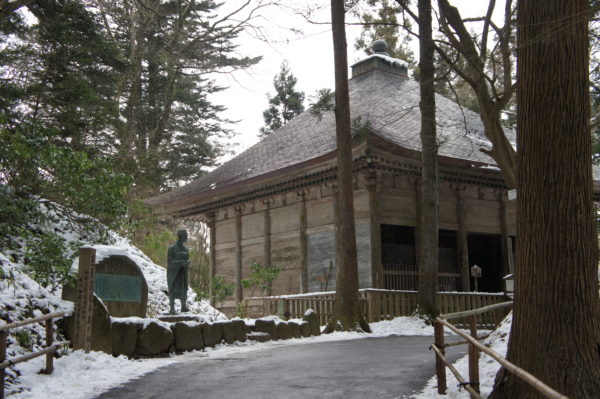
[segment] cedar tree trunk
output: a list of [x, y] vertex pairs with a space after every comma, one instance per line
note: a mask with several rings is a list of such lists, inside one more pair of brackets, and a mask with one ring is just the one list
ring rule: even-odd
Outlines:
[[[600, 398], [600, 308], [598, 286], [597, 242], [592, 197], [591, 138], [588, 124], [590, 108], [588, 78], [588, 0], [530, 0], [518, 2], [517, 103], [518, 149], [517, 260], [515, 282], [515, 301], [512, 329], [507, 356], [509, 360], [531, 373], [556, 390], [572, 399]], [[506, 371], [500, 370], [491, 398], [543, 398], [540, 394]]]
[[348, 71], [346, 45], [344, 0], [331, 0], [332, 24], [335, 71], [335, 109], [338, 169], [337, 174], [337, 182], [338, 188], [335, 204], [335, 226], [337, 271], [336, 278], [335, 314], [325, 330], [329, 332], [337, 329], [350, 330], [356, 330], [360, 328], [369, 333], [370, 329], [361, 312], [358, 299], [358, 271], [353, 202], [351, 125], [348, 86]]
[[421, 157], [422, 161], [421, 210], [420, 230], [418, 292], [417, 299], [418, 311], [422, 316], [433, 317], [439, 313], [436, 304], [436, 298], [438, 287], [438, 178], [435, 101], [433, 53], [434, 45], [432, 38], [431, 0], [418, 0], [420, 58], [419, 62], [420, 74], [420, 96], [421, 130], [420, 134], [422, 145]]

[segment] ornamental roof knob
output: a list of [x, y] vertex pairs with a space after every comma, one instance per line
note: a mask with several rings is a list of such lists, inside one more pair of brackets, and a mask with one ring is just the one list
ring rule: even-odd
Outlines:
[[387, 50], [388, 50], [388, 46], [386, 42], [384, 40], [380, 39], [375, 41], [374, 41], [371, 46], [373, 53], [378, 54], [383, 54], [388, 55]]

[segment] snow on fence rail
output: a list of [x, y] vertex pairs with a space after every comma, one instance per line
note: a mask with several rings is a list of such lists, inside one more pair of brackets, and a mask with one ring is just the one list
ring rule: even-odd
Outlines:
[[[46, 374], [51, 374], [53, 370], [53, 355], [56, 350], [62, 346], [70, 344], [70, 341], [65, 341], [53, 344], [54, 332], [53, 318], [64, 317], [64, 312], [55, 312], [35, 318], [33, 318], [0, 326], [0, 399], [4, 399], [4, 392], [5, 370], [9, 366], [30, 360], [39, 356], [46, 355], [46, 366], [43, 372]], [[45, 321], [46, 333], [46, 347], [39, 351], [31, 353], [6, 362], [7, 339], [9, 330], [14, 328]]]
[[[472, 399], [481, 399], [479, 388], [479, 358], [480, 352], [484, 352], [499, 363], [508, 371], [516, 375], [547, 398], [554, 399], [569, 399], [568, 397], [557, 392], [529, 373], [513, 364], [491, 349], [481, 344], [477, 341], [486, 337], [477, 337], [477, 317], [490, 312], [507, 309], [512, 306], [513, 302], [509, 301], [486, 306], [473, 310], [450, 313], [437, 317], [434, 323], [434, 343], [431, 348], [435, 351], [437, 385], [439, 394], [445, 395], [447, 390], [446, 367], [448, 367], [462, 386], [469, 392]], [[469, 344], [468, 353], [469, 379], [467, 382], [445, 357], [445, 347], [454, 346], [460, 344]], [[455, 320], [468, 318], [470, 322], [470, 336], [466, 334], [447, 320]], [[449, 344], [445, 344], [444, 327], [448, 328], [466, 340]]]
[[[245, 317], [259, 317], [276, 314], [281, 317], [294, 318], [301, 318], [307, 309], [312, 309], [319, 315], [321, 324], [326, 324], [331, 318], [333, 314], [335, 292], [313, 293], [246, 299], [242, 307], [246, 312]], [[359, 300], [363, 313], [369, 322], [388, 320], [401, 316], [410, 316], [416, 308], [417, 291], [411, 291], [372, 289], [360, 289], [359, 294]], [[438, 296], [441, 313], [459, 312], [491, 305], [505, 301], [506, 297], [500, 293], [454, 292], [439, 292]], [[494, 328], [507, 313], [501, 310], [479, 315], [477, 321], [479, 328]], [[236, 307], [232, 305], [219, 309], [225, 313], [234, 314]], [[464, 318], [457, 321], [464, 326], [468, 325], [469, 319]]]

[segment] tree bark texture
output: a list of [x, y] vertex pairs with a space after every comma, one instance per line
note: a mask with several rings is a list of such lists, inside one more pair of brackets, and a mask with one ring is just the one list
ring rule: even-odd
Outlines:
[[351, 124], [348, 83], [347, 46], [345, 30], [345, 13], [343, 0], [331, 0], [332, 26], [335, 74], [335, 108], [337, 151], [337, 178], [338, 190], [336, 194], [335, 210], [336, 261], [337, 265], [336, 280], [335, 315], [327, 330], [335, 329], [356, 330], [359, 325], [363, 330], [371, 332], [360, 310], [358, 298], [358, 269], [354, 214], [352, 175], [352, 164]]
[[[590, 108], [588, 78], [588, 0], [531, 0], [518, 2], [517, 102], [518, 144], [517, 255], [514, 315], [507, 357], [511, 361], [531, 373], [556, 390], [572, 399], [596, 398], [600, 397], [600, 307], [598, 291], [597, 241], [592, 198], [591, 138], [588, 125]], [[500, 371], [491, 398], [543, 398], [536, 391], [506, 371]]]
[[420, 47], [420, 59], [419, 63], [420, 73], [420, 94], [421, 130], [420, 134], [422, 145], [421, 157], [422, 161], [422, 172], [420, 226], [419, 267], [417, 303], [419, 313], [430, 316], [436, 316], [438, 312], [436, 301], [438, 285], [438, 175], [435, 102], [433, 54], [434, 46], [432, 38], [431, 0], [418, 0]]

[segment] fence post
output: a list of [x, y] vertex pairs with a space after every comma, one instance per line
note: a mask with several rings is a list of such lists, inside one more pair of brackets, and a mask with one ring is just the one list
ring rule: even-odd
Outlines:
[[[0, 363], [3, 363], [6, 359], [7, 339], [8, 331], [0, 331]], [[4, 391], [5, 373], [5, 369], [0, 369], [0, 399], [4, 399]]]
[[365, 293], [366, 293], [367, 307], [368, 309], [367, 320], [370, 324], [371, 323], [375, 321], [374, 316], [374, 300], [373, 296], [371, 292], [367, 290]]
[[[480, 393], [479, 384], [479, 349], [473, 345], [469, 343], [469, 382], [472, 388], [478, 393]], [[477, 339], [477, 317], [478, 316], [474, 315], [470, 317], [470, 330], [471, 336], [475, 339]]]
[[[53, 319], [47, 319], [46, 322], [46, 347], [49, 347], [53, 345], [54, 328], [53, 323]], [[54, 352], [50, 352], [46, 354], [46, 367], [44, 371], [45, 374], [51, 374], [53, 371], [53, 360]]]
[[90, 247], [82, 247], [79, 251], [79, 260], [77, 290], [77, 299], [75, 305], [75, 316], [74, 314], [75, 327], [73, 344], [74, 350], [83, 349], [87, 354], [91, 349], [92, 321], [95, 268], [95, 249]]
[[[438, 394], [446, 394], [447, 388], [446, 376], [445, 365], [442, 360], [435, 354], [436, 360], [436, 371], [438, 390]], [[445, 354], [445, 347], [443, 325], [436, 321], [433, 323], [434, 327], [434, 345], [440, 350], [442, 354]]]

